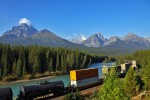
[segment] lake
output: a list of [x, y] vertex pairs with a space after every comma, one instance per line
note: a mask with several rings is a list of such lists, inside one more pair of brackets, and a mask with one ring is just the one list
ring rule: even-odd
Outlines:
[[[11, 87], [11, 88], [13, 92], [13, 97], [16, 98], [19, 93], [19, 90], [22, 86], [34, 84], [38, 84], [45, 81], [51, 81], [49, 82], [54, 81], [62, 80], [64, 82], [65, 86], [68, 86], [70, 82], [70, 75], [68, 74], [66, 75], [62, 75], [51, 78], [37, 80], [33, 80], [28, 82], [21, 82], [6, 84], [0, 85], [0, 88], [7, 87]], [[98, 63], [92, 64], [86, 68], [98, 68], [99, 78], [103, 77], [102, 76], [102, 66], [105, 65], [111, 66], [111, 65], [115, 64], [115, 62], [112, 62], [108, 63]]]

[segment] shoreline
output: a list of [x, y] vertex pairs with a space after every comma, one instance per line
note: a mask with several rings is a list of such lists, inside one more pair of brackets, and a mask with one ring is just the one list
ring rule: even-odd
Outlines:
[[[61, 76], [60, 75], [56, 75], [54, 76], [50, 76], [38, 78], [32, 79], [27, 80], [25, 79], [18, 80], [9, 82], [2, 82], [4, 81], [0, 82], [0, 85], [13, 84], [26, 82], [30, 82], [40, 80], [49, 79], [53, 78], [57, 76]], [[65, 75], [64, 73], [63, 75]]]

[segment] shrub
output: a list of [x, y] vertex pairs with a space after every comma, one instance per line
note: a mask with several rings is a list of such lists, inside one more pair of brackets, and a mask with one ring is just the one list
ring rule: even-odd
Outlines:
[[43, 77], [43, 75], [39, 73], [34, 75], [35, 78], [39, 78]]
[[3, 81], [4, 81], [8, 82], [17, 80], [19, 78], [15, 75], [9, 75], [5, 77], [4, 76]]
[[77, 89], [75, 93], [71, 92], [73, 93], [68, 93], [64, 98], [64, 100], [82, 100], [82, 98], [81, 94], [79, 90], [78, 91]]
[[43, 74], [44, 77], [45, 75], [45, 77], [50, 75], [50, 73], [51, 72], [47, 71]]
[[32, 79], [34, 77], [30, 74], [26, 74], [28, 75], [24, 75], [23, 78], [29, 80], [27, 79]]

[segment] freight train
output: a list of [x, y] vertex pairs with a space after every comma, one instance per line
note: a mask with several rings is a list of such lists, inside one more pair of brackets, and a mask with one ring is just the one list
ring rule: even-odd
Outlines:
[[[35, 85], [23, 86], [20, 89], [19, 94], [17, 98], [17, 100], [29, 100], [38, 99], [39, 97], [43, 97], [43, 96], [52, 94], [55, 97], [61, 95], [63, 95], [69, 92], [75, 92], [76, 89], [80, 89], [80, 90], [84, 89], [100, 84], [102, 84], [103, 81], [98, 79], [98, 69], [96, 68], [94, 69], [86, 69], [70, 71], [70, 74], [71, 86], [65, 87], [63, 81], [48, 82], [46, 81], [43, 83]], [[12, 100], [13, 94], [11, 88], [4, 88], [0, 89], [0, 100]]]
[[[38, 97], [42, 97], [46, 95], [53, 94], [53, 97], [58, 97], [56, 96], [64, 95], [71, 92], [75, 92], [76, 90], [76, 88], [71, 86], [65, 87], [63, 81], [47, 82], [46, 80], [46, 82], [36, 85], [22, 86], [20, 89], [18, 97], [17, 96], [16, 100], [30, 100], [37, 99], [39, 100]], [[1, 88], [0, 91], [0, 100], [13, 100], [12, 97], [13, 99], [13, 94], [12, 89], [8, 87], [9, 88]]]

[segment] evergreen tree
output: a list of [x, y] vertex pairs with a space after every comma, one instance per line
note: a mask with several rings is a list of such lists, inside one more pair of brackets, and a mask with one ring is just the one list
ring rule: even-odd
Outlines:
[[83, 62], [81, 66], [82, 66], [82, 69], [86, 64], [87, 58], [87, 54], [86, 56], [85, 54]]
[[9, 71], [9, 65], [8, 58], [9, 60], [8, 55], [6, 52], [6, 58], [4, 60], [4, 67], [3, 65], [4, 69], [3, 75], [4, 77], [8, 75]]
[[33, 74], [37, 74], [41, 72], [40, 67], [40, 60], [37, 58], [35, 58], [35, 61], [33, 65]]
[[13, 72], [12, 70], [13, 74], [16, 74], [17, 65], [16, 62], [16, 58], [15, 61], [13, 63]]
[[143, 74], [143, 79], [145, 86], [144, 84], [144, 89], [149, 90], [150, 88], [150, 62], [149, 65], [146, 66], [142, 69], [144, 69]]
[[27, 67], [26, 63], [27, 64], [25, 59], [24, 57], [23, 69], [23, 73], [21, 74], [26, 75], [27, 73], [26, 65]]
[[106, 75], [106, 80], [105, 78], [104, 83], [98, 93], [96, 97], [92, 99], [103, 100], [129, 100], [129, 99], [125, 94], [123, 90], [123, 87], [122, 82], [117, 76], [115, 69], [111, 69], [110, 73]]
[[56, 63], [56, 71], [60, 71], [60, 65], [59, 54], [57, 52]]
[[16, 71], [18, 77], [21, 77], [22, 75], [22, 61], [20, 57], [17, 62], [17, 66]]
[[23, 68], [25, 60], [25, 52], [24, 54], [25, 50], [24, 52], [24, 47], [20, 46], [19, 58], [17, 62], [17, 69], [16, 67], [17, 71], [17, 76], [22, 77], [23, 75]]
[[0, 81], [2, 77], [2, 68], [0, 66]]
[[132, 97], [132, 96], [136, 95], [136, 94], [139, 90], [139, 84], [138, 86], [137, 76], [132, 67], [131, 66], [127, 73], [124, 80], [124, 86], [125, 92], [128, 96]]
[[53, 61], [51, 57], [50, 60], [48, 63], [48, 70], [49, 72], [54, 71], [53, 68], [52, 64], [53, 66]]
[[62, 71], [65, 72], [67, 71], [66, 66], [66, 61], [65, 63], [66, 60], [63, 54], [61, 57], [61, 63]]

